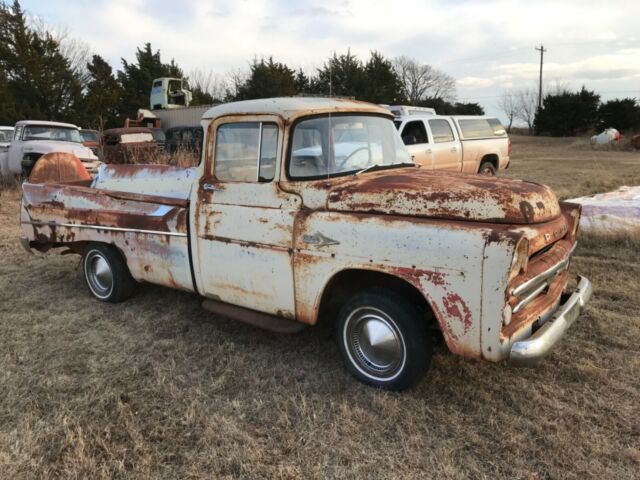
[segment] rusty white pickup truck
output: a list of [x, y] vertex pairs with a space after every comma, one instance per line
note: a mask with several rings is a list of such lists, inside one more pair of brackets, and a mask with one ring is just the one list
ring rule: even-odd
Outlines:
[[82, 255], [82, 267], [89, 291], [100, 301], [119, 302], [131, 296], [136, 282], [148, 282], [198, 294], [208, 310], [280, 332], [291, 332], [319, 322], [334, 322], [339, 348], [349, 370], [361, 381], [387, 389], [403, 389], [416, 382], [431, 363], [433, 330], [440, 330], [450, 352], [470, 358], [531, 364], [545, 355], [560, 339], [589, 299], [593, 288], [588, 280], [580, 276], [572, 291], [566, 293], [581, 207], [559, 201], [548, 187], [536, 183], [466, 174], [427, 171], [412, 164], [388, 110], [362, 102], [321, 98], [280, 98], [231, 103], [212, 108], [203, 116], [204, 147], [199, 167], [187, 169], [158, 165], [103, 165], [92, 180], [76, 158], [60, 156], [40, 161], [24, 185], [21, 217], [24, 247], [42, 252], [54, 247]]

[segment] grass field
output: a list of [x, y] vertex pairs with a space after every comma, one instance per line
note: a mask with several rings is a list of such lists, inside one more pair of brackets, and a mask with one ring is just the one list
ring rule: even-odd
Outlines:
[[[583, 238], [571, 268], [589, 277], [595, 285], [595, 297], [558, 349], [536, 369], [518, 369], [507, 364], [492, 364], [464, 360], [438, 348], [430, 373], [413, 389], [400, 394], [374, 390], [358, 383], [344, 370], [329, 329], [320, 327], [292, 336], [271, 334], [203, 312], [196, 296], [147, 285], [125, 304], [107, 305], [95, 301], [84, 286], [76, 256], [29, 256], [18, 245], [19, 192], [5, 188], [0, 198], [0, 479], [61, 478], [407, 478], [638, 479], [640, 464], [640, 239], [631, 237]], [[505, 175], [549, 183], [564, 198], [610, 189], [625, 184], [640, 184], [640, 153], [592, 152], [575, 139], [514, 138], [513, 165]]]

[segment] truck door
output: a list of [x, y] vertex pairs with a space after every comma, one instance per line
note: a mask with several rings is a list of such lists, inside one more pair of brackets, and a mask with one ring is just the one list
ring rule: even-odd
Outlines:
[[433, 169], [432, 151], [425, 126], [424, 121], [419, 119], [406, 122], [403, 128], [401, 134], [403, 141], [412, 157], [413, 162], [423, 166], [426, 169]]
[[192, 241], [194, 271], [199, 292], [209, 298], [271, 314], [293, 318], [295, 309], [292, 258], [294, 218], [301, 204], [300, 197], [281, 191], [276, 183], [283, 143], [282, 127], [277, 118], [268, 116], [252, 116], [250, 121], [245, 116], [220, 118], [210, 126], [207, 137], [204, 173], [199, 183], [193, 213]]
[[452, 171], [462, 171], [462, 152], [461, 143], [453, 131], [453, 127], [448, 119], [439, 118], [428, 120], [429, 129], [431, 133], [433, 145], [432, 148], [434, 169]]

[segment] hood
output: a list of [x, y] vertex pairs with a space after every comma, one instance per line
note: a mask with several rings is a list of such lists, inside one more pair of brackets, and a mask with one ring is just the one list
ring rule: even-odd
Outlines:
[[61, 141], [34, 140], [30, 141], [25, 141], [23, 144], [23, 153], [34, 152], [44, 154], [54, 152], [60, 152], [71, 153], [83, 160], [96, 160], [98, 159], [91, 150], [80, 143]]
[[406, 168], [367, 173], [357, 176], [345, 177], [331, 186], [327, 199], [327, 209], [337, 211], [364, 212], [454, 220], [512, 224], [528, 224], [548, 221], [560, 216], [560, 208], [556, 197], [549, 187], [534, 182], [488, 177], [472, 174], [427, 171], [413, 168]]

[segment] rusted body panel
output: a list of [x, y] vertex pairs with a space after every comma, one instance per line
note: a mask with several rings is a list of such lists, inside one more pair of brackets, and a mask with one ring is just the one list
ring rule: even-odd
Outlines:
[[[476, 357], [480, 343], [479, 314], [481, 295], [481, 277], [484, 247], [489, 229], [476, 228], [460, 223], [436, 221], [408, 221], [401, 217], [383, 217], [365, 214], [347, 214], [332, 212], [315, 212], [300, 217], [296, 226], [296, 238], [294, 255], [297, 317], [299, 321], [311, 324], [315, 323], [323, 292], [332, 277], [343, 270], [354, 269], [383, 272], [407, 281], [424, 295], [437, 318], [449, 347], [454, 352]], [[319, 233], [336, 243], [325, 246], [313, 246], [307, 239]], [[455, 251], [450, 248], [452, 241], [460, 245]]]
[[102, 242], [115, 245], [125, 257], [132, 275], [136, 280], [159, 284], [189, 291], [193, 290], [188, 254], [187, 231], [188, 205], [186, 201], [122, 192], [106, 192], [79, 185], [46, 185], [24, 183], [23, 188], [23, 204], [21, 218], [24, 234], [34, 248], [68, 246], [72, 249], [81, 249], [85, 241]]
[[392, 175], [387, 172], [380, 172], [341, 181], [330, 189], [326, 207], [331, 210], [348, 211], [364, 211], [372, 213], [403, 215], [466, 221], [517, 224], [527, 224], [544, 222], [558, 217], [560, 212], [556, 198], [548, 187], [531, 182], [500, 179], [488, 179], [474, 175], [406, 169], [397, 171]]

